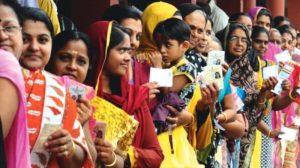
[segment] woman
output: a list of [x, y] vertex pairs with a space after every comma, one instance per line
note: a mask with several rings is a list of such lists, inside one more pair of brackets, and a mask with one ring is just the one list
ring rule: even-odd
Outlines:
[[[123, 109], [127, 113], [132, 116], [139, 122], [139, 126], [137, 130], [131, 147], [128, 152], [127, 159], [125, 159], [125, 165], [128, 165], [140, 167], [159, 167], [163, 158], [162, 152], [158, 143], [149, 109], [146, 102], [148, 97], [147, 88], [128, 84], [128, 81], [126, 77], [126, 73], [130, 59], [130, 54], [131, 49], [129, 36], [123, 28], [111, 22], [101, 21], [103, 22], [96, 22], [90, 26], [88, 33], [95, 47], [98, 59], [95, 63], [97, 66], [95, 74], [97, 74], [91, 82], [96, 89], [97, 96], [102, 98], [110, 102], [116, 106]], [[106, 165], [117, 167], [122, 167], [124, 159], [120, 157], [117, 157], [111, 143], [98, 137], [96, 140], [96, 147], [98, 154], [98, 158]]]
[[43, 167], [89, 167], [93, 165], [87, 146], [83, 140], [84, 136], [81, 126], [77, 118], [77, 111], [83, 107], [76, 107], [76, 103], [73, 99], [63, 83], [61, 83], [57, 77], [43, 70], [50, 57], [52, 42], [53, 28], [49, 19], [45, 13], [38, 9], [30, 8], [25, 8], [23, 13], [25, 21], [23, 22], [24, 38], [24, 46], [20, 61], [22, 65], [30, 70], [23, 70], [27, 97], [27, 108], [28, 130], [30, 140], [31, 160], [32, 166]]
[[274, 87], [277, 82], [275, 78], [271, 78], [264, 82], [262, 87], [259, 92], [256, 87], [257, 83], [254, 73], [247, 56], [247, 52], [250, 46], [250, 38], [248, 33], [248, 29], [242, 24], [238, 23], [232, 23], [216, 36], [222, 41], [225, 52], [225, 57], [227, 62], [232, 70], [232, 74], [231, 79], [233, 85], [245, 91], [245, 95], [244, 102], [245, 106], [244, 111], [249, 123], [249, 129], [247, 133], [241, 139], [240, 163], [240, 167], [244, 166], [248, 167], [250, 163], [251, 159], [251, 155], [253, 151], [252, 146], [253, 140], [253, 136], [260, 120], [261, 115], [261, 111], [264, 107], [267, 95], [270, 90]]
[[[82, 102], [89, 109], [82, 110], [78, 110], [79, 120], [84, 130], [85, 135], [88, 143], [89, 149], [95, 161], [96, 153], [91, 136], [91, 133], [95, 137], [95, 133], [89, 130], [95, 126], [94, 118], [90, 117], [92, 114], [91, 106], [89, 105], [89, 101], [91, 101], [95, 94], [94, 89], [90, 87], [83, 84], [85, 80], [88, 73], [92, 68], [90, 65], [90, 60], [92, 60], [92, 45], [90, 40], [88, 36], [82, 32], [74, 31], [64, 31], [55, 36], [53, 40], [52, 55], [46, 68], [49, 72], [62, 77], [61, 80], [66, 86], [73, 96], [77, 101], [79, 107]], [[77, 91], [72, 90], [73, 88], [77, 88]]]
[[1, 166], [5, 166], [11, 168], [23, 167], [28, 168], [30, 167], [29, 145], [29, 141], [27, 129], [26, 106], [24, 82], [22, 75], [20, 66], [17, 60], [20, 56], [22, 49], [22, 36], [20, 24], [21, 19], [20, 13], [23, 13], [21, 8], [15, 1], [6, 1], [0, 0], [0, 25], [1, 29], [0, 44], [0, 87], [1, 91], [0, 96], [0, 106], [2, 110], [0, 113], [2, 125], [5, 157], [1, 159], [6, 161], [6, 164], [1, 162]]

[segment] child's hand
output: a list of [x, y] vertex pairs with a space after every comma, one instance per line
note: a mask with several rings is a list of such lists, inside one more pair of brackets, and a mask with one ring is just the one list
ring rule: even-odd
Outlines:
[[160, 53], [156, 51], [154, 53], [153, 51], [150, 55], [150, 60], [153, 67], [158, 68], [162, 68], [162, 57], [161, 53]]
[[191, 123], [193, 121], [193, 117], [191, 113], [190, 113], [186, 110], [185, 109], [181, 111], [176, 110], [175, 108], [169, 105], [166, 105], [166, 108], [174, 115], [167, 117], [166, 121], [170, 123], [171, 125], [172, 123], [173, 128], [179, 126], [183, 125], [187, 125]]
[[288, 80], [285, 80], [283, 81], [281, 87], [282, 85], [282, 90], [288, 92], [291, 90], [291, 84], [290, 80], [286, 79]]
[[144, 86], [148, 88], [149, 88], [149, 102], [156, 97], [156, 94], [160, 93], [159, 86], [156, 82], [149, 82], [145, 84], [142, 85]]
[[92, 107], [87, 99], [81, 97], [81, 98], [77, 100], [77, 107], [78, 119], [82, 126], [89, 120], [91, 114], [92, 108]]
[[214, 83], [210, 85], [207, 85], [207, 87], [201, 87], [202, 99], [198, 101], [197, 106], [198, 107], [196, 107], [198, 111], [202, 111], [207, 107], [211, 105], [214, 105], [216, 101], [218, 98], [219, 94], [219, 90], [218, 86]]

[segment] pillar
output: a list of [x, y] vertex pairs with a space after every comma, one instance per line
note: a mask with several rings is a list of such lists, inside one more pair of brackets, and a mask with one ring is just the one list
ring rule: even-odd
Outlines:
[[252, 8], [256, 6], [256, 0], [243, 0], [243, 10], [241, 11], [246, 12], [247, 12]]
[[300, 1], [298, 0], [289, 0], [287, 6], [287, 16], [290, 20], [293, 25], [295, 25], [298, 30], [300, 30], [300, 19], [299, 21], [300, 15], [299, 9], [300, 5]]
[[285, 0], [269, 0], [271, 1], [267, 1], [267, 7], [272, 13], [273, 17], [276, 16], [284, 16], [285, 14]]

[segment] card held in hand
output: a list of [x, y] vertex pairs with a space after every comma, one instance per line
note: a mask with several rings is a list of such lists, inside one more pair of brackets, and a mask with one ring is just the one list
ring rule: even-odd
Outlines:
[[208, 53], [207, 66], [218, 65], [220, 65], [224, 63], [225, 61], [225, 52], [223, 51], [211, 51]]

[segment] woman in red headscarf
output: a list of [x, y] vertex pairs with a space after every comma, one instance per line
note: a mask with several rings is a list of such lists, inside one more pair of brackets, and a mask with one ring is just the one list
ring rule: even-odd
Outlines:
[[[88, 31], [90, 37], [96, 50], [97, 55], [96, 60], [93, 60], [95, 71], [88, 78], [88, 83], [96, 87], [97, 96], [109, 102], [125, 111], [128, 114], [138, 121], [139, 125], [136, 132], [131, 146], [125, 159], [116, 156], [112, 147], [111, 143], [98, 137], [95, 142], [99, 160], [107, 166], [108, 165], [114, 167], [122, 167], [120, 162], [124, 161], [125, 167], [130, 163], [130, 167], [155, 167], [159, 167], [163, 159], [163, 155], [156, 136], [153, 121], [147, 104], [148, 96], [148, 88], [128, 84], [128, 79], [126, 76], [131, 56], [130, 53], [131, 48], [129, 35], [124, 28], [111, 22], [99, 21], [91, 25]], [[103, 111], [105, 114], [105, 109]]]

